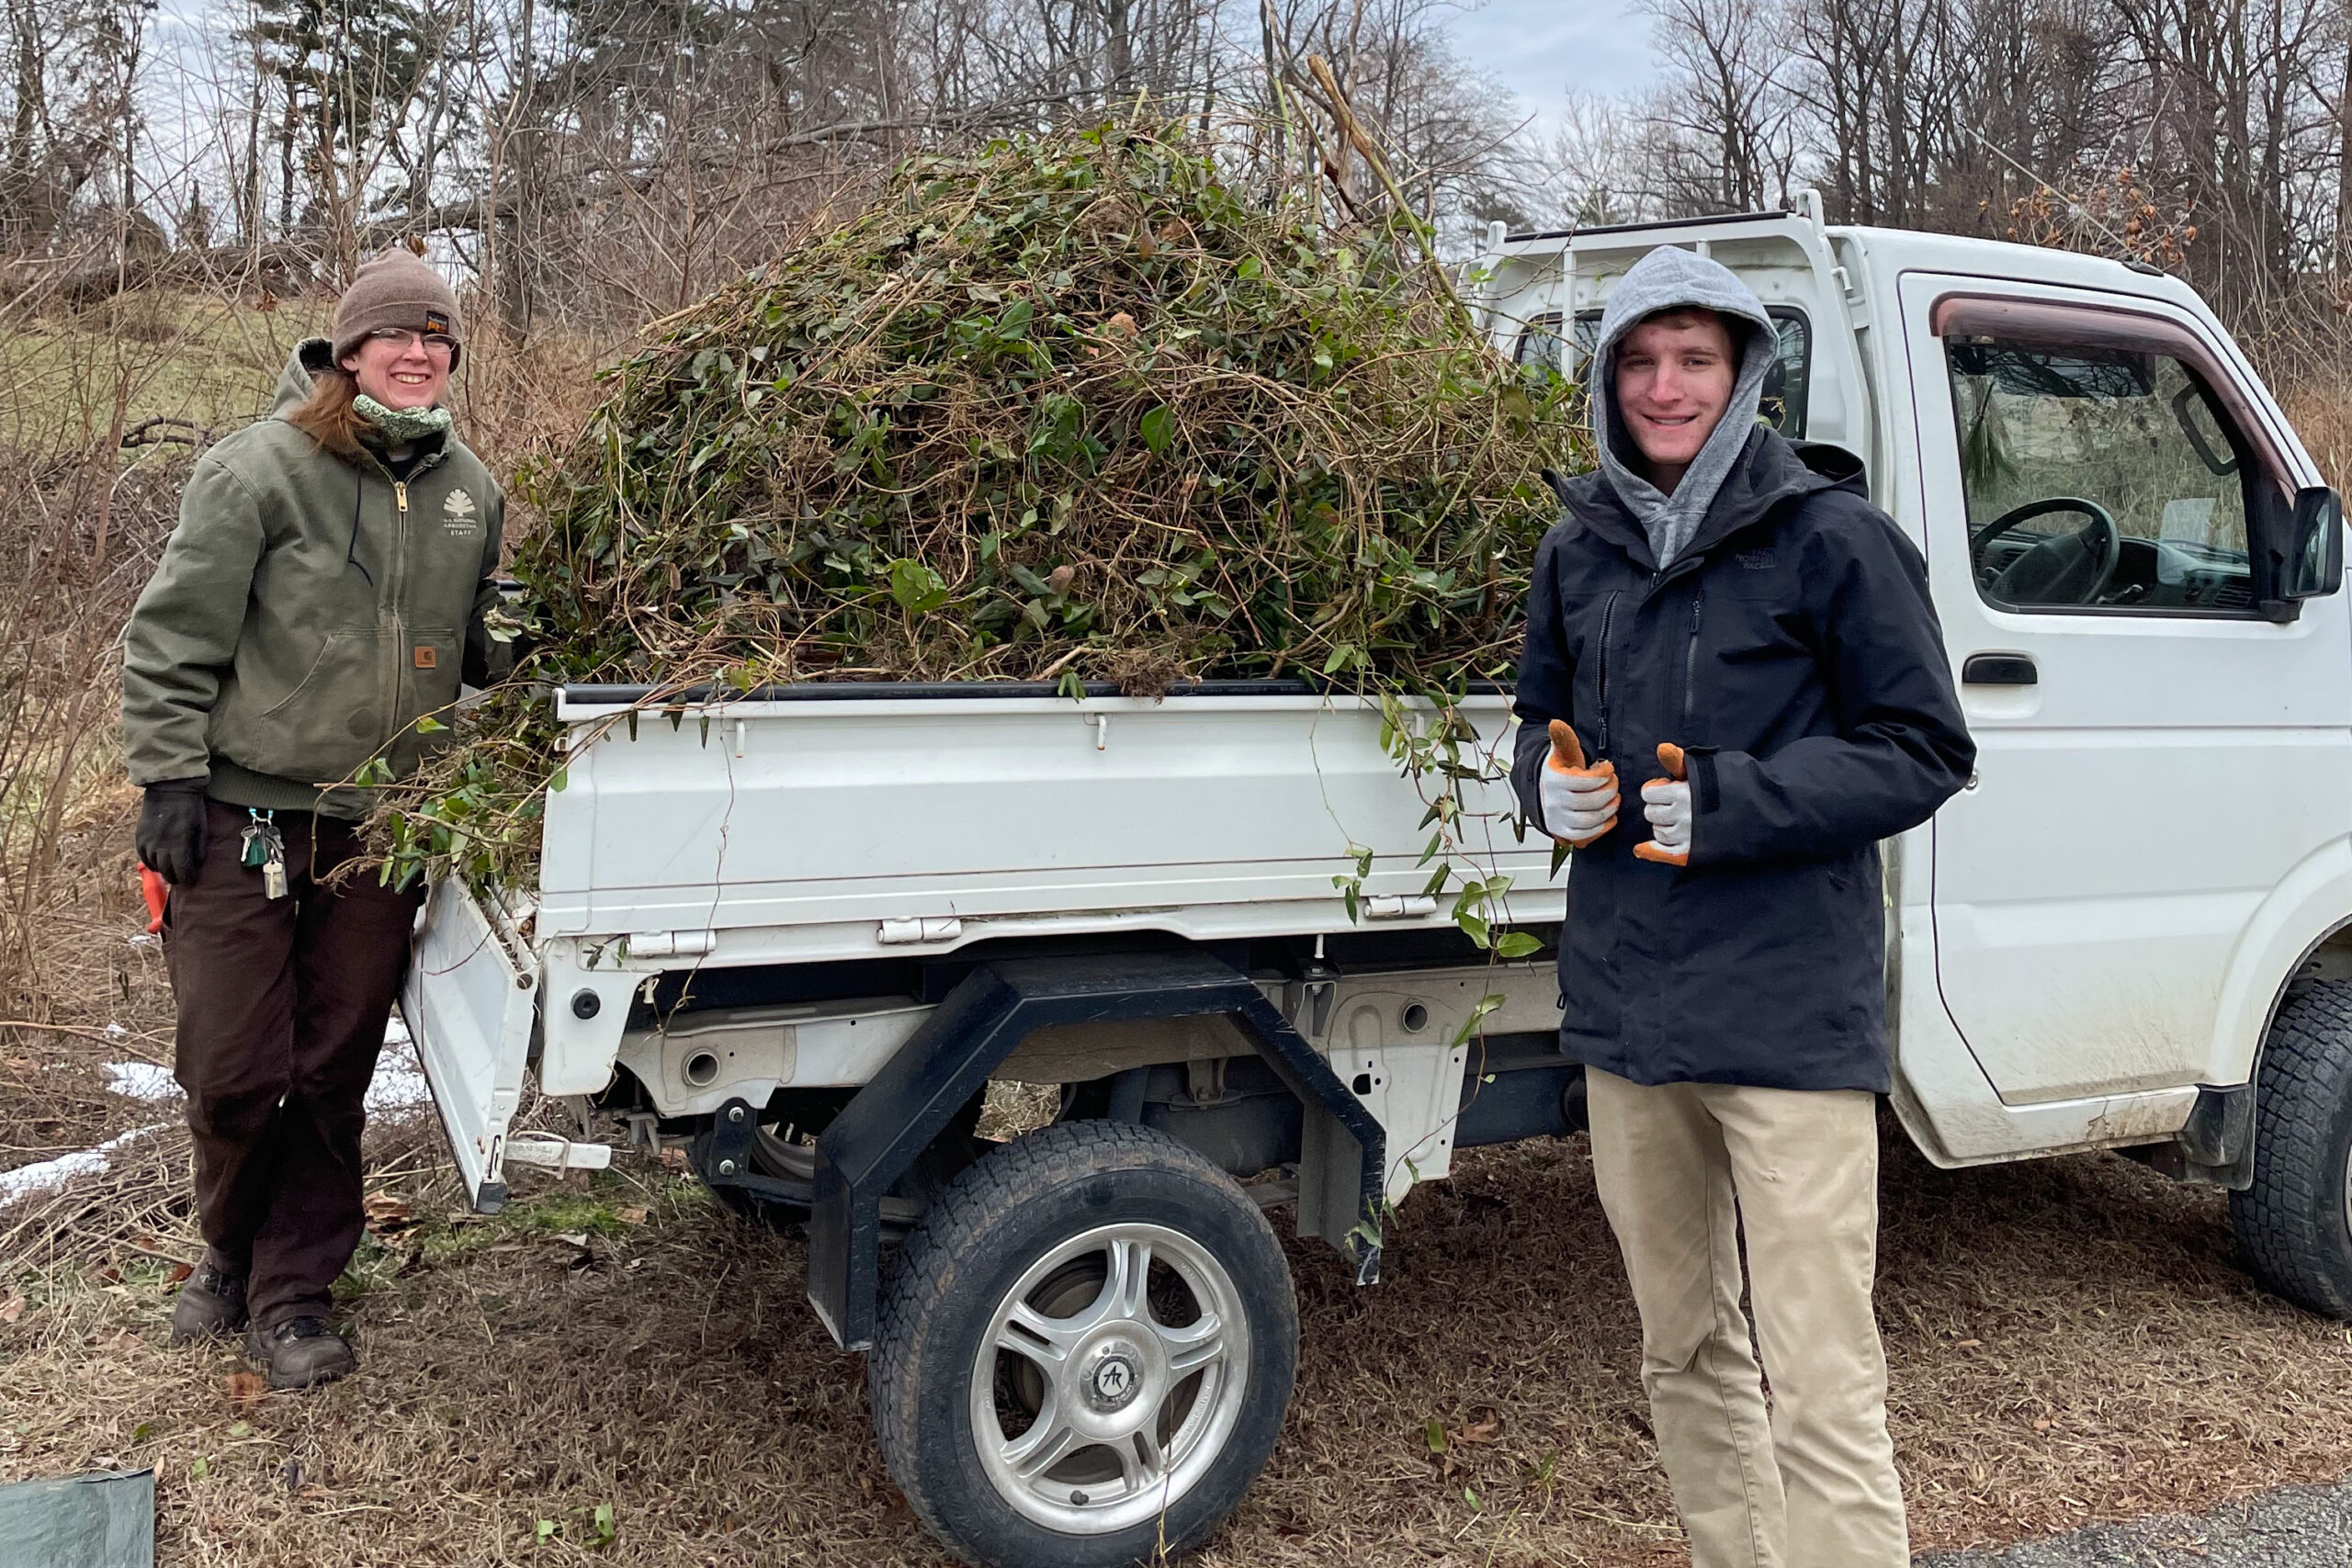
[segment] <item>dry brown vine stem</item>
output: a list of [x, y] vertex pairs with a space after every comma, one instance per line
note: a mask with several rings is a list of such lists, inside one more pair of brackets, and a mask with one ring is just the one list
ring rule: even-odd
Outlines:
[[1336, 122], [1380, 181], [1396, 214], [1412, 233], [1437, 289], [1465, 331], [1474, 330], [1469, 316], [1435, 251], [1425, 225], [1419, 220], [1387, 163], [1365, 131], [1327, 60], [1319, 54], [1308, 55], [1307, 67], [1327, 96]]

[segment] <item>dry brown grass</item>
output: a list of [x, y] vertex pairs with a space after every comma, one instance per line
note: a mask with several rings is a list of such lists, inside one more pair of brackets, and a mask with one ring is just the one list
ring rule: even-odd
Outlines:
[[[185, 1217], [124, 1200], [123, 1185], [166, 1193], [173, 1139], [97, 1200], [83, 1199], [72, 1245], [0, 1282], [0, 1478], [153, 1464], [159, 1473], [162, 1561], [177, 1564], [469, 1564], [584, 1559], [646, 1564], [942, 1563], [882, 1471], [867, 1426], [861, 1360], [832, 1349], [801, 1299], [802, 1245], [738, 1224], [677, 1173], [642, 1162], [583, 1186], [549, 1183], [496, 1221], [450, 1224], [457, 1189], [432, 1155], [429, 1122], [379, 1136], [396, 1188], [427, 1224], [364, 1247], [345, 1303], [367, 1360], [358, 1379], [311, 1396], [235, 1397], [232, 1352], [164, 1348], [165, 1257], [195, 1255]], [[2346, 1331], [2257, 1294], [2233, 1261], [2222, 1201], [2105, 1156], [1948, 1175], [1898, 1148], [1888, 1161], [1883, 1308], [1894, 1368], [1895, 1430], [1920, 1548], [1984, 1544], [2157, 1510], [2196, 1510], [2270, 1484], [2335, 1477], [2352, 1464], [2352, 1347]], [[1476, 1153], [1403, 1208], [1383, 1286], [1359, 1291], [1326, 1247], [1292, 1246], [1304, 1333], [1298, 1393], [1275, 1461], [1202, 1562], [1210, 1568], [1291, 1564], [1664, 1563], [1682, 1560], [1635, 1380], [1636, 1327], [1579, 1139]], [[599, 1503], [615, 1507], [618, 1539], [593, 1554], [583, 1545]], [[1446, 1427], [1450, 1463], [1430, 1454], [1430, 1422]]]

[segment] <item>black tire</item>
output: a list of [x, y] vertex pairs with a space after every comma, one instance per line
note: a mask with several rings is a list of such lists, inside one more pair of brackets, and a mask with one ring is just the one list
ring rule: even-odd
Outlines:
[[[982, 1568], [1112, 1568], [1194, 1548], [1227, 1517], [1271, 1454], [1287, 1409], [1296, 1366], [1297, 1314], [1285, 1258], [1261, 1211], [1224, 1171], [1168, 1136], [1134, 1124], [1078, 1121], [1052, 1126], [1001, 1147], [961, 1174], [915, 1225], [887, 1286], [867, 1375], [877, 1440], [889, 1470], [918, 1517], [954, 1552]], [[1100, 1237], [1161, 1239], [1142, 1272], [1141, 1314], [1179, 1334], [1207, 1320], [1210, 1299], [1226, 1301], [1247, 1330], [1246, 1354], [1229, 1337], [1215, 1370], [1185, 1374], [1171, 1362], [1130, 1360], [1121, 1315], [1112, 1313], [1051, 1371], [1010, 1351], [993, 1351], [989, 1416], [975, 1414], [981, 1350], [1015, 1294], [1056, 1329], [1105, 1309], [1125, 1265], [1104, 1247], [1055, 1265], [1056, 1254]], [[1148, 1420], [1148, 1431], [1099, 1442], [1080, 1438], [1031, 1483], [995, 1479], [981, 1450], [983, 1418], [1000, 1452], [1024, 1434], [1005, 1431], [1002, 1411], [1044, 1421], [1046, 1388], [1064, 1389], [1084, 1421]], [[1138, 1483], [1126, 1473], [1137, 1448], [1184, 1477]], [[1091, 1500], [1101, 1517], [1054, 1529], [1037, 1512], [1079, 1514]], [[1166, 1349], [1147, 1325], [1134, 1334], [1147, 1359]], [[1023, 1279], [1047, 1267], [1057, 1269], [1032, 1287]], [[1126, 1390], [1133, 1407], [1102, 1408]], [[1087, 1279], [1098, 1258], [1104, 1277]]]
[[2297, 986], [2281, 1008], [2267, 1037], [2257, 1082], [2252, 1186], [2231, 1196], [2233, 1227], [2258, 1278], [2269, 1290], [2304, 1307], [2337, 1319], [2352, 1319], [2352, 1212], [2347, 1212], [2347, 1177], [2352, 1175], [2352, 983], [2312, 981]]

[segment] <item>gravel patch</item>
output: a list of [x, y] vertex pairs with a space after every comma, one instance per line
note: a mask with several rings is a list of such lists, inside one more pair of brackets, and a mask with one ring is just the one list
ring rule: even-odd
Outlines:
[[2054, 1540], [2025, 1543], [2004, 1550], [1916, 1555], [1913, 1568], [2342, 1568], [2352, 1563], [2352, 1481], [2335, 1484], [2288, 1487], [2239, 1501], [2203, 1517], [2167, 1515], [2091, 1528]]

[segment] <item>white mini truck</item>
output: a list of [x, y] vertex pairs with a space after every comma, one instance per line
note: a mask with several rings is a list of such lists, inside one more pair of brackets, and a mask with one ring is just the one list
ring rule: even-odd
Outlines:
[[[1499, 767], [1464, 783], [1476, 875], [1510, 877], [1507, 920], [1544, 950], [1507, 963], [1476, 949], [1427, 889], [1423, 785], [1400, 773], [1377, 705], [1282, 683], [1211, 683], [1153, 701], [1019, 686], [813, 685], [731, 694], [570, 687], [554, 697], [571, 740], [565, 786], [548, 795], [540, 886], [494, 901], [447, 882], [430, 898], [401, 1003], [475, 1202], [501, 1202], [507, 1164], [601, 1165], [608, 1145], [508, 1132], [526, 1077], [639, 1144], [684, 1144], [702, 1179], [740, 1210], [808, 1224], [809, 1299], [840, 1345], [865, 1352], [880, 1447], [917, 1515], [966, 1560], [1025, 1568], [1120, 1564], [1198, 1542], [1228, 1514], [1271, 1452], [1292, 1390], [1297, 1318], [1270, 1213], [1337, 1247], [1361, 1283], [1377, 1279], [1383, 1218], [1461, 1147], [1568, 1132], [1582, 1122], [1580, 1070], [1559, 1055], [1553, 949], [1565, 904], [1547, 840], [1515, 837]], [[1813, 197], [1803, 211], [1491, 239], [1468, 284], [1495, 344], [1535, 375], [1578, 374], [1612, 280], [1654, 245], [1691, 246], [1748, 280], [1780, 325], [1781, 356], [1767, 411], [1791, 436], [1842, 447], [1925, 558], [1979, 756], [1978, 773], [1932, 822], [1884, 846], [1895, 1112], [1929, 1161], [1949, 1168], [2106, 1147], [2227, 1189], [2248, 1259], [2268, 1285], [2316, 1312], [2352, 1314], [2352, 622], [2342, 592], [2342, 511], [2261, 381], [2189, 287], [2146, 267], [1992, 242], [1825, 225]], [[974, 1134], [989, 1079], [1062, 1085], [1055, 1123], [1001, 1145]], [[1460, 705], [1486, 756], [1509, 758], [1508, 694], [1484, 692]]]

